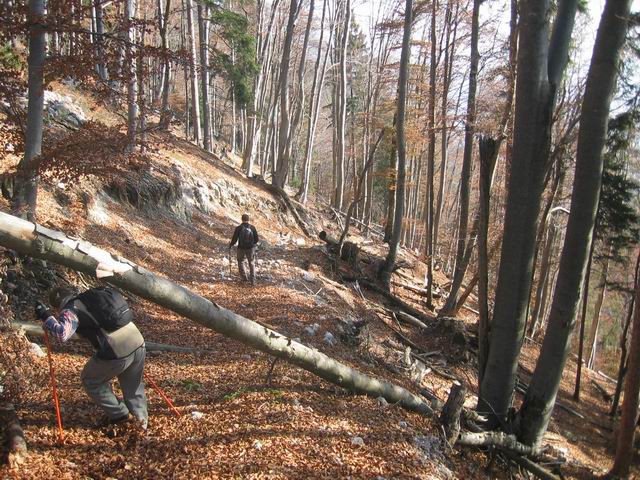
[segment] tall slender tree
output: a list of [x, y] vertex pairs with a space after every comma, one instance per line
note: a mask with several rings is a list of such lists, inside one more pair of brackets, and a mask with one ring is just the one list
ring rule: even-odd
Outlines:
[[405, 7], [403, 37], [399, 71], [397, 101], [395, 125], [396, 129], [397, 160], [398, 162], [396, 192], [396, 198], [393, 233], [389, 243], [389, 252], [380, 271], [380, 279], [384, 286], [389, 289], [391, 276], [395, 263], [402, 230], [402, 221], [404, 212], [406, 149], [406, 138], [405, 129], [407, 88], [409, 72], [409, 63], [411, 51], [410, 45], [412, 25], [412, 16], [413, 0], [406, 0]]

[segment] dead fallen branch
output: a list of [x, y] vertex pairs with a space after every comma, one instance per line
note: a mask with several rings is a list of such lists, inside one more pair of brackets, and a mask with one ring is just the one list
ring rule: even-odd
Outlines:
[[494, 446], [523, 455], [530, 455], [532, 452], [532, 448], [517, 441], [517, 436], [498, 431], [489, 431], [491, 432], [476, 433], [464, 432], [460, 434], [456, 443], [461, 445], [478, 447], [483, 446]]
[[436, 317], [431, 317], [421, 312], [376, 284], [367, 279], [359, 279], [359, 283], [366, 288], [375, 292], [385, 297], [389, 302], [398, 307], [407, 313], [420, 320], [425, 323], [431, 322]]
[[560, 477], [553, 474], [538, 464], [528, 458], [518, 455], [508, 451], [504, 451], [503, 454], [509, 459], [533, 474], [537, 477], [543, 480], [561, 480]]

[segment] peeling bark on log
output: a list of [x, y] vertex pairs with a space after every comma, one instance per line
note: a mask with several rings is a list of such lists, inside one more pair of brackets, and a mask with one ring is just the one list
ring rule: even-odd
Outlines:
[[460, 418], [465, 400], [466, 390], [464, 386], [458, 384], [454, 384], [451, 389], [450, 394], [442, 410], [440, 417], [440, 421], [444, 428], [447, 441], [450, 445], [454, 445], [460, 433]]
[[366, 375], [315, 350], [221, 307], [214, 303], [165, 278], [160, 277], [125, 259], [113, 255], [84, 241], [72, 239], [63, 234], [4, 213], [0, 212], [0, 245], [31, 256], [51, 261], [99, 278], [103, 278], [113, 285], [128, 291], [193, 320], [202, 325], [259, 350], [284, 359], [330, 382], [359, 394], [366, 394], [375, 398], [382, 396], [390, 403], [397, 403], [406, 408], [433, 416], [433, 411], [422, 398], [399, 386]]
[[518, 442], [515, 435], [510, 435], [504, 432], [496, 431], [490, 431], [492, 432], [474, 433], [464, 432], [460, 434], [456, 443], [461, 445], [470, 446], [494, 446], [523, 455], [529, 455], [533, 452], [532, 447], [522, 444]]
[[[145, 340], [146, 351], [151, 352], [157, 351], [158, 352], [198, 353], [210, 353], [214, 350], [193, 348], [153, 342]], [[34, 336], [43, 337], [44, 335], [42, 328], [38, 325], [21, 322], [12, 322], [12, 328], [17, 329], [23, 329], [27, 335]], [[75, 334], [69, 340], [82, 341], [81, 337]]]
[[27, 445], [21, 425], [13, 404], [9, 403], [4, 403], [0, 405], [0, 417], [4, 426], [5, 437], [8, 454], [8, 464], [13, 465], [21, 463], [24, 458], [28, 453]]

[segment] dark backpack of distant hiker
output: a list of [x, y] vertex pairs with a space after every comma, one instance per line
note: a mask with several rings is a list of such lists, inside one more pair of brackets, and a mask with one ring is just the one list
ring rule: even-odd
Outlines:
[[107, 332], [113, 332], [129, 324], [133, 319], [133, 313], [125, 299], [121, 293], [114, 289], [109, 287], [96, 287], [88, 290], [77, 296], [74, 300], [79, 300], [85, 308], [79, 310], [86, 315], [86, 319], [90, 320], [94, 327], [103, 329]]
[[249, 249], [253, 248], [255, 241], [253, 230], [249, 224], [241, 224], [241, 226], [238, 238], [238, 248], [243, 249]]

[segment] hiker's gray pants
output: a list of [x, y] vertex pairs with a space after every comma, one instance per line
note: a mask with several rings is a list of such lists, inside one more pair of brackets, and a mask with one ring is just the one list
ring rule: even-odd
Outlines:
[[[105, 360], [98, 358], [94, 355], [87, 363], [82, 371], [81, 378], [83, 386], [88, 395], [97, 405], [101, 407], [110, 419], [115, 419], [125, 416], [130, 413], [146, 427], [148, 419], [147, 404], [143, 380], [143, 371], [145, 362], [146, 350], [143, 345], [125, 358], [112, 360]], [[111, 380], [117, 377], [123, 394], [123, 402], [114, 395], [111, 384]]]
[[245, 249], [237, 248], [237, 258], [240, 275], [243, 280], [247, 280], [247, 277], [244, 264], [244, 259], [246, 258], [249, 264], [250, 275], [249, 278], [250, 282], [255, 280], [255, 248]]

